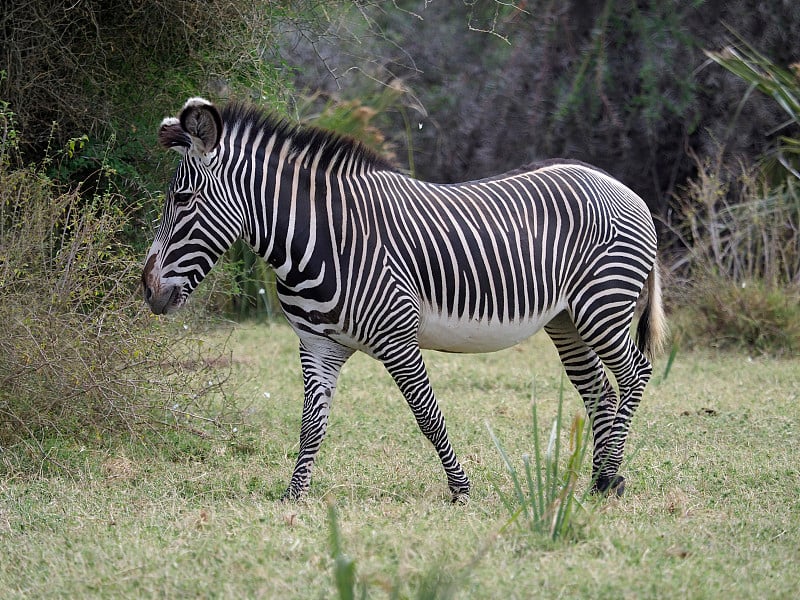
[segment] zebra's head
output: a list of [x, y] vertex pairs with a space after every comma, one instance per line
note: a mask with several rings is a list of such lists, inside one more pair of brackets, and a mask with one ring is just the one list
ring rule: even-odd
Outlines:
[[242, 211], [236, 204], [233, 195], [227, 193], [221, 176], [220, 143], [223, 127], [220, 113], [211, 103], [201, 98], [190, 98], [184, 106], [178, 118], [167, 118], [161, 123], [158, 134], [160, 145], [176, 151], [183, 157], [168, 188], [164, 210], [152, 245], [146, 259], [142, 279], [145, 300], [155, 314], [163, 314], [180, 308], [191, 293], [209, 272], [218, 259], [242, 233], [243, 221]]

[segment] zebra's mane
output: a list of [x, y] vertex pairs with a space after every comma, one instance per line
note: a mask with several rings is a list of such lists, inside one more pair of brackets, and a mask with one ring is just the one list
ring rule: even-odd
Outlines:
[[229, 103], [222, 108], [221, 115], [225, 127], [232, 128], [238, 124], [240, 130], [249, 127], [251, 137], [261, 130], [265, 131], [264, 142], [275, 133], [279, 144], [291, 139], [293, 154], [298, 154], [304, 150], [308, 149], [307, 155], [314, 156], [321, 151], [320, 164], [328, 168], [334, 160], [338, 164], [347, 161], [355, 161], [372, 170], [395, 170], [390, 162], [379, 154], [353, 138], [319, 128], [293, 123], [249, 103], [235, 101]]

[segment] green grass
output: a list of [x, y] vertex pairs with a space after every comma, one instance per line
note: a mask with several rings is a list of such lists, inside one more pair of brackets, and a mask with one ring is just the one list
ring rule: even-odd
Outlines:
[[[532, 404], [533, 442], [533, 460], [529, 454], [523, 454], [524, 476], [519, 472], [488, 423], [487, 429], [513, 482], [514, 494], [506, 494], [493, 478], [493, 487], [509, 512], [510, 518], [506, 526], [517, 525], [554, 541], [576, 535], [577, 531], [575, 515], [584, 510], [586, 501], [594, 485], [594, 481], [579, 494], [575, 490], [589, 446], [587, 439], [590, 430], [585, 411], [578, 409], [568, 430], [563, 412], [564, 393], [562, 388], [559, 397], [559, 411], [553, 422], [545, 451], [539, 437], [538, 413], [535, 398]], [[568, 451], [568, 458], [561, 461], [563, 432], [568, 431], [569, 445], [564, 450]]]
[[[531, 393], [534, 376], [541, 438], [546, 440], [557, 410], [562, 370], [547, 338], [540, 335], [520, 347], [495, 354], [466, 356], [429, 353], [426, 358], [456, 449], [473, 483], [472, 500], [465, 506], [452, 506], [439, 462], [382, 366], [361, 354], [354, 357], [343, 370], [308, 500], [287, 505], [277, 501], [289, 480], [297, 448], [302, 390], [296, 338], [286, 326], [240, 326], [232, 337], [234, 392], [248, 419], [232, 442], [177, 432], [93, 448], [66, 440], [51, 441], [40, 469], [20, 468], [31, 461], [17, 446], [0, 450], [0, 597], [5, 598], [329, 598], [336, 597], [328, 508], [335, 503], [341, 552], [354, 561], [356, 579], [375, 597], [415, 598], [434, 581], [443, 579], [456, 598], [792, 598], [800, 582], [800, 475], [796, 432], [800, 419], [800, 371], [797, 359], [749, 359], [746, 355], [705, 352], [678, 353], [666, 379], [650, 386], [634, 422], [624, 474], [628, 478], [625, 498], [590, 501], [578, 539], [556, 543], [505, 525], [510, 515], [492, 485], [493, 478], [510, 495], [514, 486], [485, 426], [488, 422], [519, 470], [523, 455], [532, 453]], [[581, 405], [571, 388], [565, 395], [564, 414], [570, 419]], [[583, 466], [576, 490], [589, 485], [589, 464]], [[663, 374], [667, 360], [664, 356], [654, 371]]]

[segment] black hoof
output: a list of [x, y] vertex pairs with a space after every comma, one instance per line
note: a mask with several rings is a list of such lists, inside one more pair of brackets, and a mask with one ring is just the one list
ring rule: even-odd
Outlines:
[[464, 505], [468, 504], [470, 499], [469, 492], [460, 492], [458, 493], [453, 493], [451, 500], [451, 503], [455, 505]]
[[623, 496], [625, 488], [625, 480], [624, 476], [616, 475], [609, 477], [600, 475], [597, 479], [592, 489], [592, 493], [596, 494]]
[[449, 481], [448, 486], [451, 493], [451, 504], [464, 505], [469, 502], [470, 486], [469, 480], [465, 477], [456, 483]]

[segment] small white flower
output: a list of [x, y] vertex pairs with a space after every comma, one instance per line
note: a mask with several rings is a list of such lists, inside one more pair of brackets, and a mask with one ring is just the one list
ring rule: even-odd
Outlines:
[[266, 292], [267, 291], [263, 288], [260, 288], [258, 292], [260, 295], [264, 295]]
[[188, 324], [184, 323], [183, 325], [183, 329], [186, 330], [190, 329], [189, 328]]
[[271, 396], [270, 392], [264, 392], [263, 394], [266, 399], [269, 399]]

